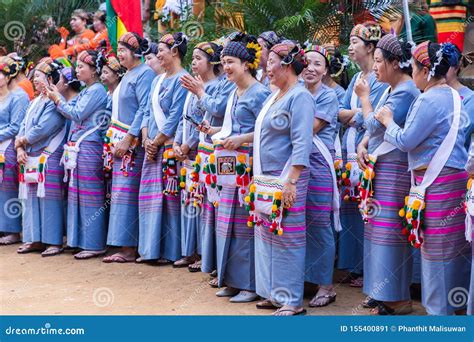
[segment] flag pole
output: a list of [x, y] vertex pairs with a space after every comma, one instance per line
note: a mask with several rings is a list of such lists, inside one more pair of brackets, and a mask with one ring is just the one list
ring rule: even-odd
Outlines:
[[410, 42], [414, 42], [413, 40], [410, 17], [409, 9], [408, 0], [403, 0], [403, 6], [404, 18], [406, 30], [407, 41]]

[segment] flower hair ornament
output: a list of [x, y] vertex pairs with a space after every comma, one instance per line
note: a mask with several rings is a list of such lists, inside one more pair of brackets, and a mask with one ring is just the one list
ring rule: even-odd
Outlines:
[[257, 70], [259, 66], [260, 62], [262, 48], [261, 48], [260, 44], [253, 42], [249, 42], [246, 46], [246, 47], [250, 54], [254, 56], [253, 61], [254, 62], [249, 62], [248, 65], [250, 69]]

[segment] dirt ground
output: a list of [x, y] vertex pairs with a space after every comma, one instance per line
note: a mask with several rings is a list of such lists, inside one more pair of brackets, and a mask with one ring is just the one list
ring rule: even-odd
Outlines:
[[[175, 269], [170, 266], [152, 266], [140, 264], [103, 264], [100, 259], [77, 261], [68, 253], [46, 259], [37, 254], [20, 255], [15, 252], [18, 245], [0, 247], [0, 278], [1, 314], [6, 315], [268, 315], [272, 311], [256, 310], [255, 303], [241, 304], [232, 304], [225, 298], [215, 297], [216, 290], [208, 285], [209, 275], [201, 273], [191, 273], [186, 269]], [[336, 285], [337, 301], [326, 308], [308, 309], [309, 315], [368, 315], [370, 310], [362, 308], [360, 304], [364, 299], [361, 289], [352, 288], [347, 285]], [[424, 316], [425, 312], [419, 302], [415, 302], [415, 314]], [[305, 306], [314, 293], [315, 288], [307, 288], [308, 292], [305, 299]]]

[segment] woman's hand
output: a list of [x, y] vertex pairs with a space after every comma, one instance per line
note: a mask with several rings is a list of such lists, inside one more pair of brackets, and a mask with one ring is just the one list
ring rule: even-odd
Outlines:
[[382, 124], [386, 127], [388, 127], [391, 123], [393, 120], [393, 114], [392, 110], [388, 107], [387, 106], [383, 106], [379, 111], [375, 113], [375, 118]]
[[288, 208], [292, 207], [296, 200], [296, 185], [294, 185], [287, 181], [286, 183], [285, 181], [284, 187], [282, 193], [282, 204], [284, 208]]
[[26, 164], [27, 162], [28, 156], [26, 152], [23, 148], [19, 147], [21, 148], [17, 148], [17, 160], [19, 164]]
[[28, 141], [26, 137], [27, 136], [20, 136], [22, 137], [17, 137], [15, 140], [15, 149], [17, 149], [21, 147], [24, 148], [28, 145]]
[[173, 144], [173, 149], [175, 153], [177, 161], [183, 161], [186, 159], [189, 152], [189, 146], [185, 144], [180, 145], [176, 143]]
[[118, 158], [123, 158], [123, 157], [128, 151], [130, 147], [131, 141], [132, 140], [131, 136], [127, 135], [122, 139], [122, 140], [115, 145], [114, 150], [114, 156]]
[[235, 150], [241, 146], [242, 145], [242, 141], [240, 136], [231, 136], [233, 137], [229, 137], [223, 140], [222, 144], [225, 149], [231, 150]]
[[367, 164], [369, 160], [368, 150], [367, 149], [365, 145], [361, 143], [361, 144], [358, 145], [357, 150], [357, 161], [359, 166], [361, 170], [365, 170], [367, 168]]
[[147, 157], [148, 160], [153, 160], [155, 159], [158, 152], [158, 146], [155, 144], [154, 143], [152, 139], [146, 139], [144, 143], [144, 147]]
[[196, 126], [196, 130], [197, 130], [201, 132], [206, 134], [211, 135], [214, 133], [213, 130], [213, 129], [210, 125], [210, 124], [207, 120], [203, 120], [200, 125]]
[[205, 93], [204, 83], [202, 79], [198, 74], [195, 78], [192, 76], [187, 74], [188, 75], [185, 75], [180, 78], [181, 84], [183, 87], [199, 97], [200, 99]]
[[45, 92], [45, 95], [51, 100], [56, 103], [60, 98], [60, 94], [56, 86], [52, 84], [50, 85], [49, 85], [44, 88]]
[[354, 86], [354, 90], [357, 96], [361, 98], [364, 97], [369, 97], [370, 95], [370, 88], [369, 84], [366, 79], [361, 79], [357, 80]]

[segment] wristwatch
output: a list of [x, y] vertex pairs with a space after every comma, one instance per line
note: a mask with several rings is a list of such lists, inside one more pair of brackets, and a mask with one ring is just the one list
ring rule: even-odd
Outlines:
[[296, 185], [297, 183], [297, 179], [288, 178], [287, 180], [289, 184], [290, 183], [292, 185]]

